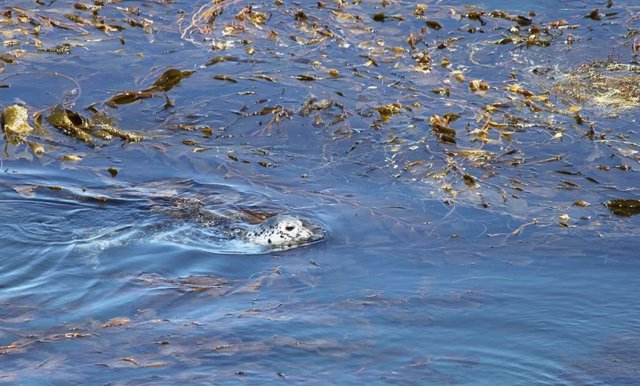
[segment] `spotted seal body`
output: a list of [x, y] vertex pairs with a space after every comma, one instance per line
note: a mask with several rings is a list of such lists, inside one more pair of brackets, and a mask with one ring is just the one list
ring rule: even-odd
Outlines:
[[[181, 243], [202, 247], [201, 243], [211, 244], [216, 241], [227, 240], [233, 242], [233, 252], [243, 249], [248, 253], [264, 253], [274, 251], [282, 251], [304, 246], [324, 240], [327, 235], [323, 227], [311, 221], [301, 218], [294, 214], [281, 214], [273, 215], [258, 223], [251, 222], [261, 217], [250, 211], [243, 211], [236, 208], [231, 210], [212, 208], [200, 200], [191, 198], [172, 198], [165, 199], [161, 197], [154, 200], [153, 210], [184, 221], [181, 225], [170, 227], [181, 230], [190, 228], [189, 234], [181, 236], [180, 232], [172, 232], [171, 229], [162, 235], [170, 234], [172, 239], [177, 243], [178, 239], [182, 238]], [[221, 251], [230, 252], [227, 248], [220, 248]]]
[[252, 225], [242, 224], [234, 224], [227, 227], [227, 234], [232, 238], [240, 239], [252, 244], [264, 247], [270, 250], [279, 251], [290, 249], [320, 241], [325, 238], [325, 234], [321, 227], [310, 222], [291, 215], [281, 214], [269, 218], [261, 223]]

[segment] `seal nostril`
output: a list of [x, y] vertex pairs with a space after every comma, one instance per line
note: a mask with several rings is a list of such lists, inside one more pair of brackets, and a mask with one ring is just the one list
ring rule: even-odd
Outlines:
[[295, 228], [295, 226], [287, 226], [284, 228], [288, 231], [293, 231]]

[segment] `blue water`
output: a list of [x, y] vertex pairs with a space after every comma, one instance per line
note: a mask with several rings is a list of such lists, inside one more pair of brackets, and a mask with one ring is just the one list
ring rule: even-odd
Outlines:
[[[413, 17], [414, 3], [346, 5], [342, 11], [363, 19], [348, 19], [336, 5], [255, 3], [253, 9], [271, 14], [266, 26], [244, 23], [245, 31], [230, 37], [220, 32], [245, 5], [231, 0], [213, 30], [184, 35], [186, 18], [211, 3], [136, 1], [105, 5], [100, 12], [106, 23], [122, 25], [127, 18], [155, 21], [150, 34], [136, 27], [110, 33], [63, 18], [70, 11], [90, 19], [90, 12], [73, 10], [73, 2], [59, 1], [40, 6], [24, 1], [0, 4], [13, 15], [0, 20], [0, 30], [27, 52], [14, 64], [6, 63], [0, 78], [0, 107], [18, 103], [45, 114], [58, 102], [89, 117], [86, 107], [125, 90], [144, 90], [167, 68], [197, 71], [167, 93], [176, 106], [166, 108], [164, 95], [105, 110], [124, 128], [148, 137], [134, 144], [117, 139], [88, 146], [52, 128], [28, 139], [45, 145], [46, 155], [37, 158], [26, 144], [12, 145], [3, 140], [0, 176], [0, 383], [15, 385], [64, 384], [241, 384], [560, 385], [635, 385], [640, 383], [640, 306], [637, 279], [640, 216], [616, 217], [602, 203], [613, 198], [638, 198], [638, 108], [612, 112], [584, 104], [581, 112], [590, 124], [578, 124], [559, 97], [551, 95], [552, 106], [535, 112], [503, 88], [516, 81], [538, 94], [552, 81], [534, 76], [530, 69], [545, 66], [568, 73], [577, 64], [614, 57], [622, 63], [637, 63], [627, 32], [640, 29], [638, 5], [618, 1], [596, 21], [584, 17], [597, 5], [579, 1], [543, 1], [536, 4], [485, 2], [475, 7], [531, 17], [542, 25], [562, 18], [576, 28], [548, 32], [554, 36], [550, 48], [486, 44], [508, 35], [513, 22], [484, 16], [485, 25], [458, 16], [471, 10], [459, 2], [429, 2], [425, 18], [441, 22], [442, 30], [423, 29], [425, 20]], [[327, 241], [273, 254], [226, 253], [214, 243], [201, 247], [156, 237], [161, 229], [198, 224], [174, 217], [169, 197], [197, 199], [212, 209], [250, 208], [297, 213], [327, 227]], [[523, 120], [508, 127], [510, 139], [493, 126], [487, 143], [479, 143], [472, 130], [482, 126], [476, 119], [487, 104], [507, 101], [511, 104], [491, 116], [498, 123], [508, 122], [509, 114]], [[427, 121], [452, 110], [458, 113], [455, 144], [439, 142]], [[430, 53], [434, 65], [429, 72], [415, 71], [407, 34], [423, 33], [418, 49]], [[315, 45], [292, 40], [322, 38], [293, 16], [300, 8], [313, 21], [340, 36]], [[71, 30], [47, 26], [40, 35], [28, 34], [33, 25], [16, 19], [20, 11], [39, 21], [43, 15], [71, 25]], [[50, 47], [63, 41], [78, 44], [68, 56], [34, 51], [36, 37]], [[402, 112], [381, 123], [376, 106], [400, 102]], [[490, 82], [492, 89], [484, 95], [468, 91], [472, 78]], [[303, 113], [305, 101], [334, 100], [329, 108]], [[457, 157], [456, 150], [484, 150], [494, 158]], [[370, 16], [380, 12], [405, 18], [377, 23]], [[452, 83], [451, 70], [463, 71], [465, 83]], [[437, 48], [437, 42], [460, 37], [450, 49]], [[233, 47], [210, 49], [212, 41], [232, 41]], [[225, 55], [238, 58], [206, 66], [209, 59]], [[452, 88], [448, 98], [430, 92], [439, 86]], [[285, 111], [278, 118], [258, 111], [277, 107]], [[584, 135], [590, 126], [605, 136], [594, 140]], [[403, 55], [375, 48], [404, 46]], [[234, 78], [238, 83], [211, 79], [220, 73]], [[313, 74], [322, 80], [299, 81], [299, 74]], [[83, 156], [78, 162], [60, 160], [69, 153]], [[327, 77], [328, 68], [340, 69], [340, 78]], [[452, 69], [439, 66], [444, 56], [453, 62]], [[465, 185], [464, 174], [474, 177], [476, 185]], [[567, 33], [577, 38], [569, 48]], [[562, 140], [553, 137], [561, 126]], [[121, 7], [140, 7], [136, 13]]]

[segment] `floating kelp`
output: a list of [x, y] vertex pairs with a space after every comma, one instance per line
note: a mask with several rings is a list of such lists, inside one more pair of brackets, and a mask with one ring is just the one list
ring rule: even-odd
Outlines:
[[324, 99], [318, 100], [314, 97], [309, 97], [304, 103], [299, 113], [303, 116], [309, 115], [312, 111], [318, 111], [327, 109], [333, 106], [335, 100], [329, 99]]
[[469, 82], [469, 89], [473, 92], [483, 92], [488, 90], [489, 88], [489, 84], [480, 80], [476, 79]]
[[213, 79], [218, 80], [226, 81], [232, 83], [237, 83], [238, 81], [231, 77], [227, 75], [221, 74], [217, 74], [212, 76]]
[[248, 21], [254, 25], [254, 26], [258, 27], [266, 23], [268, 19], [268, 15], [266, 13], [257, 11], [251, 5], [247, 5], [239, 12], [235, 15], [235, 19], [239, 21]]
[[425, 23], [427, 26], [428, 27], [437, 31], [441, 29], [442, 29], [442, 25], [438, 22], [433, 20], [427, 20]]
[[129, 318], [125, 317], [117, 317], [109, 320], [101, 326], [103, 327], [101, 328], [106, 328], [119, 327], [128, 325], [132, 322]]
[[39, 143], [31, 141], [26, 141], [29, 146], [31, 150], [36, 157], [40, 157], [44, 156], [45, 152], [45, 149], [43, 145]]
[[118, 32], [124, 30], [123, 26], [112, 24], [106, 24], [103, 20], [99, 19], [88, 19], [73, 13], [69, 13], [64, 15], [67, 19], [73, 22], [83, 26], [90, 26], [99, 30], [107, 34], [111, 32]]
[[378, 112], [382, 121], [385, 122], [389, 121], [393, 115], [399, 114], [402, 110], [402, 105], [397, 102], [393, 103], [376, 107], [376, 109]]
[[129, 104], [142, 99], [147, 99], [153, 97], [153, 93], [148, 91], [125, 91], [115, 95], [105, 102], [107, 106], [115, 108], [119, 105]]
[[477, 8], [475, 8], [466, 13], [462, 13], [460, 17], [471, 19], [469, 20], [479, 21], [483, 26], [487, 23], [482, 19], [485, 17], [496, 19], [501, 19], [514, 22], [520, 26], [528, 26], [532, 24], [532, 20], [530, 17], [526, 17], [522, 15], [513, 15], [501, 10], [487, 11]]
[[598, 61], [581, 65], [574, 70], [564, 74], [555, 74], [558, 79], [550, 88], [553, 92], [570, 103], [577, 103], [598, 106], [614, 110], [621, 110], [640, 107], [640, 65], [620, 63], [608, 60], [609, 61]]
[[83, 155], [75, 154], [64, 154], [61, 159], [62, 161], [73, 162], [78, 162], [82, 160], [83, 159]]
[[147, 138], [145, 136], [118, 128], [113, 126], [109, 124], [96, 124], [95, 129], [101, 129], [114, 136], [116, 136], [124, 140], [131, 142], [137, 142]]
[[296, 77], [294, 78], [300, 81], [315, 81], [323, 79], [315, 75], [309, 74], [302, 74], [295, 76]]
[[60, 130], [64, 133], [76, 139], [89, 143], [95, 143], [88, 131], [90, 128], [89, 124], [86, 118], [77, 113], [67, 109], [58, 108], [45, 118], [48, 123], [54, 127]]
[[449, 124], [459, 118], [456, 114], [443, 115], [445, 116], [434, 115], [430, 117], [429, 122], [432, 127], [432, 132], [438, 137], [439, 141], [446, 143], [452, 144], [456, 144], [456, 133], [455, 129], [451, 128]]
[[640, 200], [634, 199], [614, 199], [614, 200], [605, 201], [604, 205], [614, 214], [618, 216], [627, 217], [640, 214]]
[[142, 91], [142, 93], [148, 93], [156, 91], [160, 91], [167, 92], [178, 85], [182, 80], [187, 78], [191, 76], [194, 71], [183, 71], [176, 69], [170, 69], [166, 71], [154, 82], [152, 86]]
[[92, 15], [97, 15], [100, 10], [102, 7], [102, 5], [93, 5], [79, 2], [74, 4], [74, 8], [78, 10], [83, 10], [90, 11], [94, 14]]
[[372, 19], [377, 22], [382, 22], [390, 20], [399, 21], [404, 21], [404, 17], [403, 17], [399, 15], [386, 15], [385, 13], [379, 12], [381, 13], [377, 13], [372, 16]]
[[48, 47], [43, 47], [41, 42], [38, 44], [36, 44], [36, 47], [39, 52], [43, 52], [54, 53], [59, 55], [63, 55], [70, 54], [73, 47], [73, 45], [69, 43], [65, 43], [57, 45], [53, 47], [47, 48]]
[[[133, 103], [139, 100], [153, 98], [156, 92], [161, 92], [165, 93], [169, 91], [173, 88], [179, 85], [182, 80], [189, 77], [195, 71], [183, 71], [176, 69], [169, 69], [162, 74], [153, 84], [152, 86], [140, 91], [126, 91], [118, 93], [107, 100], [105, 104], [110, 107], [115, 108], [119, 105], [124, 105]], [[173, 101], [166, 97], [167, 100], [166, 107], [173, 106]]]
[[72, 110], [57, 108], [49, 115], [45, 118], [48, 123], [70, 136], [81, 141], [93, 144], [95, 142], [94, 138], [98, 138], [107, 141], [117, 137], [130, 142], [137, 142], [146, 138], [141, 135], [121, 129], [115, 126], [115, 120], [106, 114], [97, 110], [92, 107], [91, 109], [94, 113], [91, 118], [87, 118]]
[[1, 119], [2, 117], [2, 126], [5, 137], [8, 143], [15, 145], [23, 143], [26, 139], [34, 130], [28, 123], [28, 111], [25, 107], [18, 105], [12, 105], [5, 108], [2, 112]]
[[[248, 134], [271, 134], [274, 126], [279, 125], [278, 135], [290, 142], [304, 130], [322, 141], [322, 154], [350, 154], [342, 160], [332, 156], [333, 164], [345, 163], [354, 169], [399, 168], [416, 181], [433, 169], [453, 191], [495, 185], [497, 189], [509, 189], [508, 177], [520, 174], [508, 168], [530, 162], [542, 165], [540, 160], [560, 153], [566, 158], [570, 145], [587, 139], [630, 160], [637, 159], [635, 138], [614, 128], [599, 126], [585, 106], [591, 103], [588, 92], [583, 103], [561, 88], [573, 87], [566, 73], [567, 61], [562, 54], [550, 63], [545, 59], [584, 45], [586, 29], [600, 25], [582, 17], [587, 11], [558, 13], [551, 19], [513, 7], [503, 10], [385, 1], [376, 4], [358, 1], [320, 2], [311, 8], [279, 1], [248, 5], [234, 0], [200, 1], [181, 6], [151, 2], [146, 5], [67, 0], [45, 6], [21, 9], [5, 5], [0, 16], [5, 47], [18, 47], [29, 55], [37, 51], [72, 55], [56, 58], [72, 65], [91, 56], [108, 61], [112, 54], [120, 70], [135, 62], [130, 71], [142, 86], [109, 85], [103, 90], [74, 88], [72, 98], [38, 107], [45, 118], [56, 104], [73, 112], [76, 99], [105, 95], [101, 106], [121, 107], [112, 114], [124, 122], [140, 122], [144, 127], [158, 121], [163, 143], [155, 145], [164, 152], [185, 151], [179, 144], [193, 146], [186, 151], [216, 148], [218, 138], [235, 147]], [[76, 139], [101, 143], [117, 138], [135, 142], [149, 137], [121, 130], [116, 123], [86, 114], [87, 124], [53, 122]], [[541, 172], [532, 181], [556, 190], [587, 187], [581, 181], [563, 180]], [[621, 48], [634, 48], [638, 34], [631, 28], [622, 37]], [[591, 76], [579, 78], [582, 66], [569, 73], [576, 78], [574, 88], [590, 87]], [[30, 67], [31, 63], [7, 52], [9, 62]], [[561, 109], [553, 104], [558, 94], [570, 105]], [[198, 82], [184, 81], [194, 73], [186, 68], [199, 69]], [[173, 43], [172, 38], [191, 42], [196, 48]], [[278, 160], [278, 166], [295, 167], [297, 163]], [[155, 32], [158, 36], [144, 36], [138, 27]], [[96, 64], [94, 78], [99, 80], [103, 69]], [[128, 28], [116, 35], [109, 25]], [[180, 95], [175, 104], [165, 93]], [[547, 155], [547, 146], [563, 148]], [[54, 56], [37, 55], [37, 60], [51, 60]], [[384, 156], [364, 149], [383, 149]], [[162, 102], [152, 98], [168, 98], [163, 109]], [[200, 127], [215, 127], [206, 134]], [[634, 62], [620, 54], [620, 61]], [[139, 110], [130, 106], [135, 103], [143, 105]], [[380, 130], [374, 134], [363, 127]], [[309, 146], [321, 146], [310, 139]]]
[[223, 56], [216, 56], [210, 59], [205, 65], [205, 66], [209, 66], [214, 65], [219, 63], [230, 62], [236, 62], [240, 60], [238, 59], [240, 58], [232, 56], [227, 55]]

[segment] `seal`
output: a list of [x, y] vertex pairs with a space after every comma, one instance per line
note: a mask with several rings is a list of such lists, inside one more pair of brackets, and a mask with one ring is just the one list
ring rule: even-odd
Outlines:
[[[328, 240], [329, 232], [324, 224], [304, 213], [291, 212], [289, 208], [276, 208], [263, 205], [264, 199], [259, 195], [247, 196], [225, 185], [199, 185], [190, 180], [165, 180], [141, 184], [118, 186], [109, 190], [101, 189], [100, 194], [72, 189], [54, 190], [41, 187], [42, 194], [55, 194], [71, 200], [86, 197], [100, 197], [100, 200], [91, 200], [89, 205], [96, 201], [102, 210], [104, 201], [110, 203], [108, 221], [96, 223], [95, 218], [88, 216], [85, 224], [77, 228], [71, 236], [73, 248], [70, 254], [84, 256], [99, 264], [97, 257], [106, 249], [138, 243], [174, 245], [216, 254], [256, 255], [290, 250]], [[197, 194], [188, 193], [193, 189]]]
[[271, 217], [258, 224], [235, 223], [224, 225], [224, 232], [232, 239], [236, 239], [243, 240], [251, 244], [261, 246], [272, 251], [282, 251], [295, 248], [317, 242], [322, 241], [326, 236], [325, 232], [323, 228], [306, 220], [287, 214], [280, 214]]
[[174, 218], [180, 219], [185, 224], [192, 224], [193, 230], [189, 237], [185, 237], [185, 242], [194, 237], [194, 233], [199, 231], [212, 237], [226, 239], [243, 243], [249, 246], [254, 246], [266, 252], [273, 251], [282, 251], [304, 246], [324, 240], [328, 236], [323, 226], [292, 213], [286, 212], [272, 215], [257, 223], [248, 219], [264, 218], [264, 214], [257, 216], [251, 211], [246, 211], [239, 208], [232, 208], [220, 211], [211, 209], [200, 200], [191, 198], [165, 198], [160, 200], [156, 199], [152, 207], [155, 212], [165, 213]]

